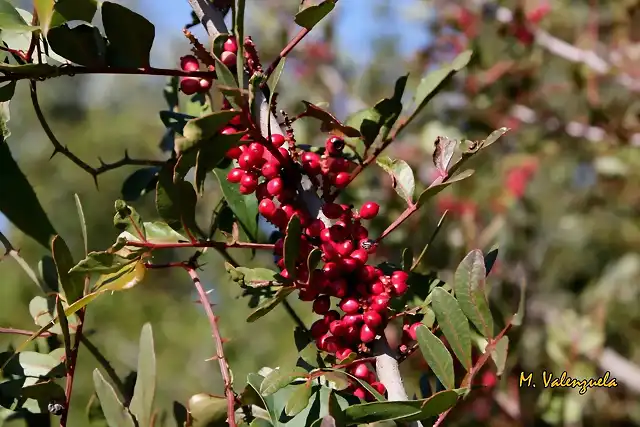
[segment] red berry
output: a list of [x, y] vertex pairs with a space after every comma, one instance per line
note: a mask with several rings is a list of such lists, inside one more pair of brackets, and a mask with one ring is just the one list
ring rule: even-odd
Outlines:
[[336, 279], [340, 276], [342, 272], [341, 270], [341, 266], [338, 264], [334, 262], [329, 262], [324, 265], [323, 270], [326, 276], [326, 278], [331, 280]]
[[361, 387], [358, 387], [353, 393], [355, 397], [360, 398], [358, 399], [364, 400], [366, 399], [367, 393], [365, 389]]
[[342, 207], [340, 205], [333, 203], [328, 203], [324, 205], [323, 204], [322, 211], [327, 218], [332, 219], [337, 219], [342, 215], [343, 211]]
[[344, 258], [341, 263], [343, 267], [343, 268], [347, 273], [351, 273], [357, 269], [359, 265], [359, 262], [352, 258]]
[[256, 196], [259, 201], [263, 200], [264, 199], [271, 199], [271, 197], [268, 193], [266, 186], [266, 183], [260, 183], [256, 189]]
[[417, 336], [416, 331], [418, 327], [422, 325], [420, 322], [416, 322], [409, 327], [408, 332], [409, 335], [412, 340], [416, 340], [417, 338]]
[[283, 187], [283, 183], [281, 178], [272, 178], [267, 184], [267, 189], [270, 195], [276, 196], [282, 192]]
[[227, 52], [237, 53], [238, 47], [237, 43], [234, 37], [229, 37], [225, 42], [223, 45], [223, 50]]
[[319, 237], [321, 232], [325, 229], [325, 225], [322, 220], [318, 219], [314, 219], [309, 225], [306, 230], [307, 235], [311, 237]]
[[340, 172], [335, 176], [334, 183], [335, 187], [339, 188], [343, 188], [349, 183], [350, 179], [350, 174], [347, 172]]
[[328, 289], [328, 293], [338, 298], [343, 298], [346, 296], [348, 289], [348, 285], [345, 279], [340, 278], [329, 283]]
[[286, 215], [288, 220], [294, 215], [295, 211], [295, 209], [290, 205], [282, 205], [281, 207], [283, 211], [284, 211]]
[[331, 242], [332, 241], [331, 232], [330, 228], [325, 228], [321, 230], [319, 236], [321, 241], [327, 243]]
[[272, 200], [268, 199], [264, 199], [260, 202], [259, 206], [259, 210], [260, 214], [267, 218], [267, 219], [272, 217], [275, 213], [277, 209], [277, 208]]
[[359, 309], [359, 304], [357, 300], [353, 298], [344, 298], [340, 303], [340, 308], [347, 314], [356, 314]]
[[328, 332], [329, 328], [327, 324], [321, 319], [316, 321], [311, 325], [310, 332], [314, 339], [317, 339]]
[[344, 140], [338, 137], [332, 136], [327, 139], [325, 144], [326, 152], [331, 156], [335, 156], [341, 153], [344, 148], [345, 144]]
[[283, 135], [277, 134], [272, 134], [270, 140], [271, 138], [271, 142], [274, 147], [280, 147], [285, 143], [285, 139]]
[[316, 314], [320, 314], [321, 315], [325, 314], [329, 311], [331, 303], [330, 298], [330, 297], [325, 295], [319, 297], [314, 301], [312, 309]]
[[245, 150], [238, 160], [238, 163], [241, 168], [245, 170], [249, 170], [256, 166], [260, 158], [256, 153], [248, 150]]
[[222, 53], [220, 58], [223, 64], [230, 68], [234, 67], [236, 64], [237, 58], [236, 54], [232, 52], [224, 51]]
[[371, 385], [378, 393], [384, 396], [386, 392], [386, 388], [382, 383], [375, 381], [376, 382], [372, 382]]
[[198, 78], [190, 77], [183, 77], [180, 82], [180, 89], [184, 94], [188, 95], [192, 95], [198, 92], [200, 88], [200, 83]]
[[356, 225], [352, 227], [352, 237], [357, 240], [360, 240], [368, 238], [368, 230], [360, 224], [356, 224]]
[[227, 180], [232, 183], [240, 183], [245, 173], [245, 171], [239, 168], [234, 168], [228, 173], [227, 177]]
[[374, 330], [378, 328], [382, 324], [383, 320], [382, 316], [376, 311], [371, 310], [364, 313], [363, 318], [364, 323]]
[[347, 240], [345, 241], [340, 243], [334, 246], [339, 254], [343, 257], [345, 257], [349, 255], [353, 252], [354, 246], [352, 241], [351, 240]]
[[359, 363], [352, 367], [352, 372], [355, 377], [363, 380], [368, 378], [370, 372], [368, 367], [363, 363]]
[[323, 320], [327, 325], [328, 325], [334, 321], [339, 320], [340, 318], [340, 314], [335, 310], [330, 310], [324, 315]]
[[370, 306], [371, 309], [380, 312], [384, 311], [388, 308], [388, 304], [390, 299], [389, 295], [385, 293], [381, 293], [383, 294], [376, 295], [373, 299], [372, 303]]
[[248, 188], [253, 188], [253, 189], [257, 188], [258, 184], [258, 178], [254, 173], [250, 172], [244, 174], [241, 180], [241, 185], [242, 185]]
[[352, 326], [356, 326], [363, 322], [363, 316], [360, 314], [349, 314], [344, 316], [342, 320], [345, 326], [351, 327]]
[[375, 282], [372, 284], [370, 289], [372, 294], [377, 295], [379, 295], [385, 292], [385, 288], [383, 284], [382, 283], [378, 281], [379, 282]]
[[266, 162], [262, 167], [261, 171], [263, 176], [267, 179], [272, 179], [278, 176], [279, 172], [279, 169], [276, 164], [271, 162]]
[[254, 143], [256, 142], [249, 144], [249, 150], [253, 152], [260, 157], [262, 157], [264, 153], [265, 150], [263, 145], [258, 143]]
[[364, 266], [358, 270], [358, 279], [362, 281], [363, 282], [369, 283], [375, 280], [376, 278], [375, 267], [368, 265]]
[[365, 264], [367, 262], [368, 258], [368, 254], [366, 250], [362, 249], [356, 249], [351, 253], [350, 257], [355, 260], [359, 261], [361, 264]]
[[344, 335], [347, 331], [347, 327], [339, 320], [334, 320], [336, 321], [332, 321], [329, 325], [329, 330], [333, 336], [340, 336]]
[[410, 275], [406, 272], [401, 270], [396, 270], [398, 271], [394, 271], [391, 277], [391, 283], [406, 283]]
[[408, 286], [406, 282], [401, 282], [393, 283], [392, 281], [392, 286], [394, 293], [396, 296], [400, 296], [404, 295], [407, 291], [408, 290]]
[[232, 147], [225, 154], [227, 158], [233, 159], [237, 159], [241, 156], [242, 152], [241, 148], [239, 147]]
[[199, 82], [200, 89], [199, 92], [205, 92], [209, 90], [211, 88], [212, 84], [212, 80], [210, 79], [200, 79]]
[[351, 354], [354, 352], [350, 349], [346, 348], [347, 349], [343, 349], [336, 352], [336, 358], [339, 360], [337, 361], [341, 361], [347, 358]]
[[364, 343], [368, 343], [374, 340], [376, 336], [376, 333], [367, 325], [365, 324], [361, 327], [360, 332], [360, 340]]
[[380, 208], [378, 204], [374, 202], [366, 202], [361, 208], [359, 214], [360, 212], [360, 217], [364, 219], [370, 219], [374, 218], [378, 215], [379, 211], [379, 207]]
[[196, 71], [200, 68], [199, 63], [196, 57], [191, 55], [188, 55], [181, 58], [180, 59], [180, 66], [182, 70], [191, 72], [192, 71]]
[[255, 190], [255, 188], [247, 187], [240, 185], [238, 189], [241, 194], [246, 195], [252, 194]]
[[333, 158], [331, 162], [329, 168], [331, 172], [335, 172], [335, 173], [347, 171], [349, 166], [349, 162], [347, 159], [341, 158]]

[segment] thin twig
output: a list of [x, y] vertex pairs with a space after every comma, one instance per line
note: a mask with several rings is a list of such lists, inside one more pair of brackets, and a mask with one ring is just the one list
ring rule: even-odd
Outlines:
[[[10, 328], [4, 327], [0, 327], [0, 334], [11, 334], [18, 335], [31, 336], [35, 334], [37, 332], [27, 330]], [[55, 335], [49, 332], [44, 332], [39, 335], [39, 337], [49, 337]]]
[[71, 360], [67, 361], [68, 370], [67, 368], [65, 391], [65, 400], [64, 411], [61, 416], [60, 421], [60, 427], [66, 427], [69, 411], [72, 393], [79, 349], [81, 338], [82, 340], [83, 329], [86, 307], [84, 307], [77, 312], [78, 321], [79, 321], [76, 331], [73, 348], [71, 350]]
[[224, 354], [223, 347], [223, 342], [218, 325], [217, 318], [214, 314], [206, 293], [202, 285], [198, 274], [194, 268], [190, 266], [185, 268], [189, 274], [199, 295], [200, 301], [204, 308], [208, 318], [216, 347], [216, 358], [219, 364], [222, 376], [224, 382], [225, 394], [227, 398], [227, 405], [228, 423], [230, 427], [236, 427], [235, 414], [235, 403], [236, 399], [232, 387], [231, 376], [229, 366]]
[[254, 249], [273, 250], [275, 246], [274, 244], [266, 244], [246, 242], [239, 242], [231, 243], [212, 241], [186, 242], [170, 243], [162, 243], [142, 242], [132, 241], [127, 243], [128, 246], [139, 247], [143, 247], [151, 249], [161, 249], [184, 248], [206, 248], [210, 247], [215, 248], [237, 248]]

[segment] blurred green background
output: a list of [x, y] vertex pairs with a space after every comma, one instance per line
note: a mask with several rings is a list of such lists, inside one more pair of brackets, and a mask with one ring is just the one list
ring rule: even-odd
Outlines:
[[[640, 367], [640, 313], [637, 309], [640, 287], [640, 97], [640, 2], [635, 0], [597, 1], [552, 1], [549, 13], [537, 22], [530, 13], [545, 4], [540, 0], [504, 1], [497, 5], [468, 1], [392, 1], [342, 0], [329, 21], [319, 26], [289, 59], [280, 86], [280, 106], [292, 115], [303, 109], [300, 100], [326, 104], [340, 119], [391, 94], [394, 80], [409, 71], [411, 89], [427, 71], [452, 59], [460, 49], [470, 47], [476, 52], [471, 66], [454, 80], [386, 154], [409, 161], [423, 186], [432, 180], [431, 156], [436, 135], [481, 140], [497, 127], [508, 126], [513, 131], [474, 161], [475, 177], [447, 190], [386, 241], [377, 254], [396, 262], [407, 245], [419, 253], [445, 208], [450, 217], [423, 265], [438, 270], [445, 280], [469, 249], [500, 247], [499, 261], [490, 277], [493, 304], [508, 317], [523, 281], [527, 282], [527, 317], [524, 327], [513, 332], [507, 370], [496, 390], [475, 393], [447, 419], [447, 425], [560, 425], [569, 426], [640, 425]], [[170, 413], [173, 400], [184, 402], [197, 392], [222, 393], [217, 363], [205, 361], [214, 351], [206, 318], [195, 301], [191, 282], [185, 274], [151, 270], [143, 286], [102, 298], [88, 308], [86, 326], [90, 337], [122, 378], [135, 369], [139, 332], [145, 321], [154, 325], [159, 377], [156, 407]], [[85, 161], [97, 167], [98, 159], [115, 162], [128, 149], [132, 157], [164, 160], [158, 145], [165, 130], [157, 112], [165, 107], [162, 92], [164, 78], [128, 76], [79, 76], [58, 78], [39, 84], [44, 113], [59, 140]], [[104, 250], [118, 235], [112, 224], [114, 199], [120, 198], [123, 181], [137, 168], [127, 167], [100, 176], [98, 191], [88, 175], [59, 154], [50, 160], [52, 148], [35, 117], [24, 80], [11, 103], [9, 146], [53, 223], [79, 260], [84, 250], [73, 195], [79, 193], [87, 220], [90, 250]], [[225, 348], [239, 389], [250, 371], [294, 363], [297, 356], [292, 336], [294, 322], [279, 308], [253, 324], [244, 322], [250, 310], [226, 275], [219, 255], [206, 253], [204, 279], [213, 290], [223, 335], [229, 339]], [[190, 20], [187, 2], [121, 2], [154, 21], [156, 33], [152, 65], [173, 68], [189, 48], [179, 29]], [[297, 30], [292, 20], [299, 1], [248, 0], [248, 34], [252, 35], [265, 65]], [[36, 330], [27, 305], [40, 291], [11, 258], [0, 262], [0, 326]], [[582, 396], [576, 391], [517, 389], [519, 372], [543, 369], [589, 378], [610, 370], [621, 385], [616, 389], [595, 389]], [[403, 209], [382, 169], [371, 168], [356, 181], [343, 200], [376, 200], [385, 213], [373, 225], [372, 236], [382, 231]], [[82, 347], [73, 395], [70, 426], [88, 425], [86, 412], [94, 389], [90, 373], [98, 364]], [[0, 227], [34, 269], [46, 251], [4, 222]], [[220, 196], [215, 179], [210, 177], [197, 215], [205, 227]], [[296, 139], [314, 145], [324, 140], [315, 121], [295, 123]], [[418, 390], [417, 380], [424, 367], [414, 356], [404, 364], [410, 393]], [[603, 71], [567, 57], [577, 50], [599, 56], [609, 68]], [[146, 220], [156, 220], [153, 195], [147, 194], [132, 204]], [[309, 307], [291, 296], [291, 303], [306, 323], [314, 321]], [[25, 338], [0, 333], [0, 348], [20, 344]], [[529, 45], [519, 22], [518, 7], [536, 40]], [[250, 263], [269, 267], [271, 256], [260, 255]], [[249, 261], [242, 251], [231, 252], [240, 260]], [[9, 427], [25, 425], [23, 421], [11, 421]]]

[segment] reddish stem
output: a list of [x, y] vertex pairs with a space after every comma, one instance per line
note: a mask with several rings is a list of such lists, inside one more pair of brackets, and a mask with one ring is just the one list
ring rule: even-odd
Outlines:
[[167, 243], [137, 242], [131, 241], [126, 245], [136, 247], [143, 247], [151, 249], [187, 248], [247, 248], [256, 249], [273, 250], [275, 246], [274, 244], [265, 244], [245, 242], [240, 242], [230, 243], [211, 241], [189, 242]]
[[410, 204], [405, 210], [392, 224], [388, 226], [386, 230], [376, 239], [377, 244], [385, 237], [392, 232], [397, 228], [405, 221], [415, 212], [418, 210], [416, 205]]
[[208, 317], [212, 333], [216, 346], [216, 358], [219, 363], [220, 369], [224, 383], [225, 393], [227, 400], [228, 425], [231, 427], [236, 427], [235, 414], [235, 395], [232, 388], [231, 376], [229, 366], [223, 351], [223, 342], [218, 325], [217, 318], [214, 314], [206, 293], [203, 288], [198, 274], [193, 267], [184, 266], [190, 276], [199, 295], [200, 301], [203, 306]]
[[[0, 327], [0, 334], [11, 334], [18, 335], [31, 336], [36, 333], [33, 331], [24, 330], [20, 329], [8, 328]], [[39, 335], [39, 337], [48, 337], [54, 335], [48, 332], [44, 332]]]
[[302, 40], [311, 30], [303, 27], [297, 34], [283, 49], [275, 60], [271, 64], [268, 68], [266, 72], [266, 76], [267, 78], [271, 75], [282, 59], [286, 57]]
[[75, 370], [77, 363], [78, 354], [80, 343], [82, 336], [86, 306], [85, 308], [80, 309], [77, 314], [79, 321], [76, 331], [73, 347], [70, 354], [71, 360], [67, 361], [68, 370], [67, 368], [65, 391], [65, 407], [60, 419], [60, 427], [66, 427], [70, 404], [75, 374]]

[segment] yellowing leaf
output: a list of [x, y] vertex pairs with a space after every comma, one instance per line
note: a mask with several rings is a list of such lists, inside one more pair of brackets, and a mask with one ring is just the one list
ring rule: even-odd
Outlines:
[[105, 291], [109, 290], [113, 291], [117, 291], [129, 289], [140, 283], [144, 278], [146, 270], [142, 262], [139, 261], [135, 263], [125, 266], [117, 272], [100, 276], [94, 287], [95, 290]]

